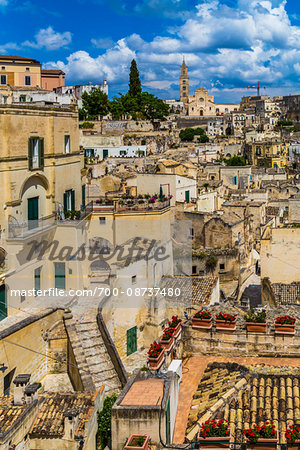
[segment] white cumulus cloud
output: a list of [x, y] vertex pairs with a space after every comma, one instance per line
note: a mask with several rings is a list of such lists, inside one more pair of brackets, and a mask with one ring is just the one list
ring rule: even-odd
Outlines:
[[60, 48], [68, 46], [72, 40], [72, 34], [68, 31], [62, 33], [58, 32], [55, 32], [53, 28], [50, 26], [47, 28], [39, 30], [35, 37], [35, 41], [25, 41], [22, 46], [26, 46], [38, 49], [42, 48], [46, 48], [46, 50], [56, 50]]

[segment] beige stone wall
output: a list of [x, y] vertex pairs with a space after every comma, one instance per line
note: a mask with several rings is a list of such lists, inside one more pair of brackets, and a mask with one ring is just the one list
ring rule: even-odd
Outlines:
[[[83, 167], [83, 156], [79, 151], [77, 110], [70, 108], [53, 108], [26, 106], [9, 106], [1, 105], [0, 110], [0, 144], [2, 151], [0, 161], [0, 224], [2, 229], [6, 228], [5, 223], [12, 216], [14, 223], [21, 223], [27, 220], [27, 198], [34, 196], [40, 196], [39, 203], [40, 217], [52, 214], [57, 208], [58, 203], [63, 203], [63, 193], [68, 189], [75, 189], [76, 210], [80, 208], [81, 200], [81, 183], [80, 172]], [[39, 137], [44, 139], [44, 169], [29, 170], [28, 163], [28, 141], [30, 137]], [[65, 135], [70, 135], [70, 153], [65, 154], [64, 143]]]
[[277, 335], [269, 332], [265, 334], [257, 333], [248, 333], [243, 330], [238, 330], [234, 332], [210, 331], [196, 329], [184, 324], [182, 333], [185, 345], [184, 349], [187, 354], [198, 355], [230, 355], [234, 354], [237, 356], [261, 356], [280, 357], [284, 354], [290, 357], [298, 357], [298, 351], [300, 339], [298, 334], [293, 336], [285, 335]]
[[269, 231], [271, 231], [271, 235], [270, 239], [265, 239], [261, 240], [261, 278], [269, 278], [271, 283], [291, 283], [295, 281], [300, 281], [299, 260], [300, 236], [300, 228], [274, 228]]
[[[57, 311], [13, 333], [0, 341], [0, 360], [8, 367], [5, 372], [0, 374], [0, 391], [3, 396], [3, 384], [4, 376], [15, 368], [15, 375], [22, 373], [31, 374], [31, 382], [40, 382], [44, 376], [48, 373], [49, 368], [47, 362], [48, 344], [44, 337], [44, 333], [52, 327], [62, 316], [63, 311]], [[17, 344], [33, 350], [32, 352], [13, 344]], [[40, 354], [34, 352], [40, 352]]]

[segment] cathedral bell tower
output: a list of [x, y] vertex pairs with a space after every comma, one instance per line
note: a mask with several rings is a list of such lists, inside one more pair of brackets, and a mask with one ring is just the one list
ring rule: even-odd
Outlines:
[[186, 104], [188, 103], [189, 91], [189, 83], [188, 68], [186, 64], [184, 58], [181, 66], [180, 81], [180, 101]]

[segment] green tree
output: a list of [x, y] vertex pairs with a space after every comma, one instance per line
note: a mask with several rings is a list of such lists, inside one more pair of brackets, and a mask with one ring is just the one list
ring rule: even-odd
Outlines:
[[227, 159], [224, 160], [227, 166], [245, 166], [246, 164], [245, 160], [244, 158], [237, 155], [235, 155]]
[[135, 97], [140, 94], [141, 94], [142, 90], [141, 87], [141, 83], [139, 73], [135, 59], [133, 59], [131, 63], [130, 69], [129, 80], [129, 90], [128, 92], [130, 96]]
[[99, 87], [93, 91], [89, 93], [85, 92], [82, 94], [82, 98], [83, 108], [86, 112], [89, 117], [96, 117], [100, 116], [102, 120], [102, 118], [109, 113], [109, 109], [110, 103], [107, 94], [103, 92]]
[[142, 92], [138, 97], [139, 110], [143, 115], [146, 119], [150, 120], [155, 128], [159, 128], [160, 121], [165, 120], [169, 113], [169, 106], [164, 101], [153, 95], [147, 92]]
[[201, 136], [206, 135], [205, 130], [203, 128], [199, 127], [192, 130], [194, 130], [194, 135], [197, 136]]
[[111, 102], [110, 100], [109, 108], [112, 115], [112, 117], [114, 120], [118, 120], [122, 119], [122, 116], [126, 113], [123, 102], [122, 101], [122, 95], [120, 94], [119, 93], [120, 97], [116, 97], [116, 95]]
[[194, 137], [194, 130], [195, 129], [187, 127], [189, 128], [184, 129], [180, 131], [179, 136], [182, 141], [186, 141], [189, 142], [193, 141]]
[[200, 143], [205, 143], [209, 142], [209, 137], [205, 134], [197, 138], [197, 141]]
[[113, 394], [112, 396], [105, 398], [103, 405], [103, 409], [99, 412], [98, 417], [98, 430], [100, 449], [103, 450], [109, 443], [111, 439], [111, 411], [114, 404], [117, 399], [117, 395]]

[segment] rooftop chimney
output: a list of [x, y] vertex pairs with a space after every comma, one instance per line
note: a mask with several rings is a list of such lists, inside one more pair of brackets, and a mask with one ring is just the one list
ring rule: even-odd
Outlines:
[[76, 409], [68, 409], [63, 412], [64, 419], [64, 434], [63, 439], [70, 440], [74, 440], [74, 436], [79, 423], [79, 411]]
[[38, 400], [38, 390], [40, 386], [39, 383], [34, 383], [32, 384], [28, 384], [25, 388], [25, 400], [26, 404], [30, 404], [37, 400]]
[[16, 378], [12, 381], [15, 385], [14, 390], [14, 405], [18, 405], [20, 406], [24, 404], [25, 400], [25, 389], [29, 382], [31, 375], [29, 374], [20, 374], [16, 376]]

